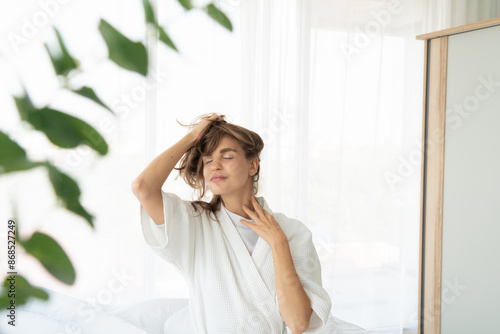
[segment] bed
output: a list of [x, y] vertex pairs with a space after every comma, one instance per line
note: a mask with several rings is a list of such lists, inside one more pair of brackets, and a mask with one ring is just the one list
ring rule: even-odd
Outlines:
[[[152, 299], [125, 305], [93, 305], [83, 300], [54, 291], [45, 289], [50, 295], [49, 301], [31, 300], [25, 305], [18, 307], [16, 311], [16, 327], [9, 326], [6, 321], [0, 322], [0, 333], [30, 334], [34, 333], [45, 334], [107, 334], [111, 333], [132, 334], [195, 334], [189, 316], [188, 299], [180, 298], [172, 298]], [[360, 327], [341, 320], [331, 314], [327, 324], [318, 334], [355, 334], [366, 333], [381, 334], [381, 332], [367, 331]]]

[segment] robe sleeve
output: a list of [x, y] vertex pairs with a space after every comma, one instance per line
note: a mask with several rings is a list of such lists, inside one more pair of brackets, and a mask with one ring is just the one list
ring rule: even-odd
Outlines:
[[313, 310], [310, 320], [309, 326], [304, 333], [314, 333], [320, 331], [325, 325], [329, 317], [332, 304], [329, 296], [326, 290], [322, 287], [321, 266], [317, 252], [312, 241], [312, 234], [310, 230], [299, 221], [295, 220], [297, 229], [289, 240], [289, 244], [292, 257], [297, 274], [302, 285], [311, 302], [311, 307]]
[[161, 258], [172, 264], [182, 273], [187, 273], [193, 261], [194, 254], [195, 234], [194, 230], [198, 222], [201, 218], [197, 217], [193, 214], [194, 210], [189, 201], [183, 200], [175, 194], [161, 191], [163, 200], [164, 222], [162, 225], [157, 225], [149, 215], [143, 206], [140, 206], [142, 231], [146, 242]]

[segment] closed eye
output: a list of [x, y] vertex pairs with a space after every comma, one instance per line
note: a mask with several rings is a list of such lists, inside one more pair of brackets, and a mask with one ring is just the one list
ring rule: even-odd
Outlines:
[[[228, 160], [233, 158], [229, 156], [227, 156], [223, 157], [223, 158]], [[208, 160], [207, 161], [206, 159], [205, 164], [208, 164], [213, 160], [211, 159]]]

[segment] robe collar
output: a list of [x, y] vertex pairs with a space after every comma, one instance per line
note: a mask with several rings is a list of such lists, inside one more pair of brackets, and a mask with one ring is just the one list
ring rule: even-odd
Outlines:
[[[223, 231], [227, 235], [232, 247], [238, 255], [238, 257], [252, 260], [254, 265], [260, 266], [271, 249], [268, 243], [259, 236], [252, 255], [250, 255], [247, 248], [227, 212], [221, 207], [219, 214], [219, 218]], [[263, 197], [261, 196], [255, 198], [261, 207], [273, 216], [273, 212]]]
[[[271, 291], [265, 282], [265, 278], [261, 270], [264, 263], [267, 257], [272, 257], [272, 250], [269, 244], [259, 236], [259, 237], [251, 256], [247, 248], [236, 227], [233, 223], [227, 212], [222, 208], [217, 212], [221, 227], [237, 257], [238, 261], [246, 268], [245, 272], [259, 296], [258, 298], [265, 309], [265, 314], [267, 314], [267, 320], [273, 329], [271, 333], [285, 333], [284, 324], [280, 314], [277, 299], [275, 291]], [[258, 203], [261, 207], [272, 215], [274, 215], [264, 198], [261, 196], [256, 198]]]

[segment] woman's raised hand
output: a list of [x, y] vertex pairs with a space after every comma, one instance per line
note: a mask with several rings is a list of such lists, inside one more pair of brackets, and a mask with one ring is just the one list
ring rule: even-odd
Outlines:
[[211, 123], [215, 121], [220, 121], [224, 120], [223, 117], [219, 116], [220, 115], [214, 113], [208, 117], [205, 118], [201, 120], [195, 128], [190, 131], [194, 139], [193, 144], [196, 144], [203, 137]]

